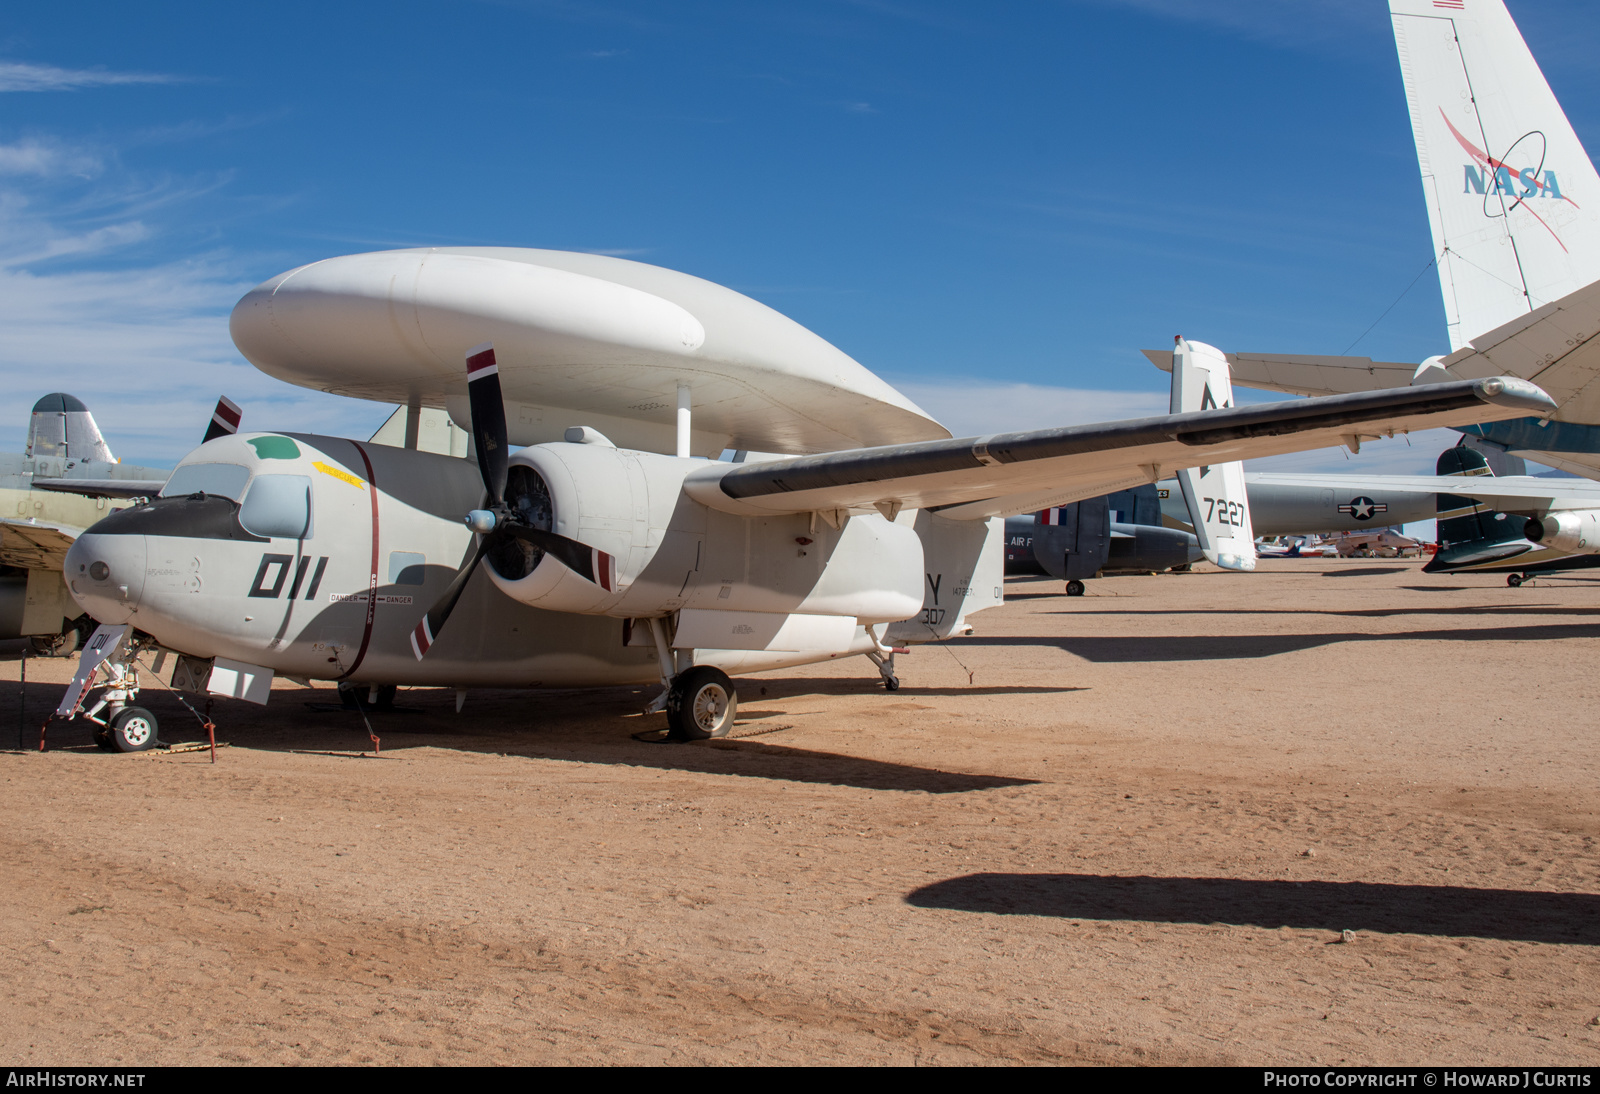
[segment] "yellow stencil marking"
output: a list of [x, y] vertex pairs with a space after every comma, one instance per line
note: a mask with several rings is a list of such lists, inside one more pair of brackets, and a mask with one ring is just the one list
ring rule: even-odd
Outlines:
[[335, 478], [346, 482], [360, 489], [364, 488], [363, 481], [350, 473], [321, 461], [315, 461], [312, 467]]

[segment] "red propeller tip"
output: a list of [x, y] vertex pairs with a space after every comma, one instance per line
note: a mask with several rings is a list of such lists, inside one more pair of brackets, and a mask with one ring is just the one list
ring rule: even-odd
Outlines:
[[485, 343], [467, 351], [466, 362], [469, 382], [497, 374], [497, 362], [492, 343]]

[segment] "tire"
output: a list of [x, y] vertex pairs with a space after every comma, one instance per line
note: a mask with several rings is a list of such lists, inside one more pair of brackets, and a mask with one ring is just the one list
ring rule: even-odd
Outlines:
[[710, 666], [696, 666], [676, 676], [669, 694], [666, 711], [668, 719], [668, 740], [687, 741], [725, 737], [732, 730], [737, 708], [737, 694], [730, 678], [720, 670]]
[[1066, 582], [1066, 595], [1071, 596], [1083, 596], [1085, 592], [1085, 586], [1081, 580], [1074, 579]]
[[159, 745], [157, 718], [144, 708], [130, 706], [117, 713], [110, 722], [106, 733], [114, 750], [123, 753], [146, 751]]
[[68, 657], [77, 651], [84, 637], [76, 627], [72, 627], [58, 635], [36, 635], [30, 637], [30, 644], [33, 651], [37, 656], [58, 657]]
[[900, 682], [896, 676], [883, 677], [883, 681], [886, 691], [891, 692], [898, 691], [901, 685]]
[[1525, 579], [1524, 575], [1516, 573], [1512, 573], [1507, 576], [1507, 585], [1514, 588], [1521, 586]]
[[108, 752], [116, 752], [118, 748], [112, 743], [109, 728], [95, 725], [92, 732], [93, 741], [100, 750]]

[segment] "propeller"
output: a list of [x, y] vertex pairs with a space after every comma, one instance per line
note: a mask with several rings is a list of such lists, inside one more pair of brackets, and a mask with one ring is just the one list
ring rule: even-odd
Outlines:
[[232, 435], [238, 431], [242, 417], [241, 408], [225, 395], [220, 397], [202, 441], [204, 443], [221, 436]]
[[484, 556], [509, 540], [519, 540], [548, 553], [579, 576], [608, 592], [616, 591], [616, 560], [611, 554], [529, 523], [522, 511], [505, 503], [509, 471], [506, 419], [497, 363], [492, 344], [487, 343], [467, 351], [466, 358], [471, 423], [479, 467], [488, 501], [488, 508], [471, 510], [465, 517], [465, 524], [479, 536], [476, 546], [444, 592], [411, 633], [411, 644], [418, 661], [424, 657], [442, 630], [466, 586]]

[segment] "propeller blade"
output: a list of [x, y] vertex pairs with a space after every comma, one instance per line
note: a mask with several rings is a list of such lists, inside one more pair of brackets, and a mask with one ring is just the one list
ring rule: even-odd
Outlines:
[[421, 661], [442, 630], [467, 584], [490, 544], [490, 537], [479, 537], [475, 550], [468, 561], [464, 564], [440, 598], [430, 609], [414, 629], [410, 639], [412, 648], [417, 660]]
[[525, 525], [509, 523], [502, 528], [503, 532], [533, 544], [553, 556], [581, 577], [609, 592], [615, 592], [617, 588], [615, 557], [608, 553], [552, 532], [532, 528]]
[[238, 430], [242, 419], [242, 409], [226, 396], [220, 397], [202, 442], [208, 442], [218, 437], [235, 434]]
[[466, 359], [471, 419], [477, 458], [491, 508], [502, 507], [508, 472], [507, 428], [498, 368], [492, 343], [486, 343], [467, 351]]

